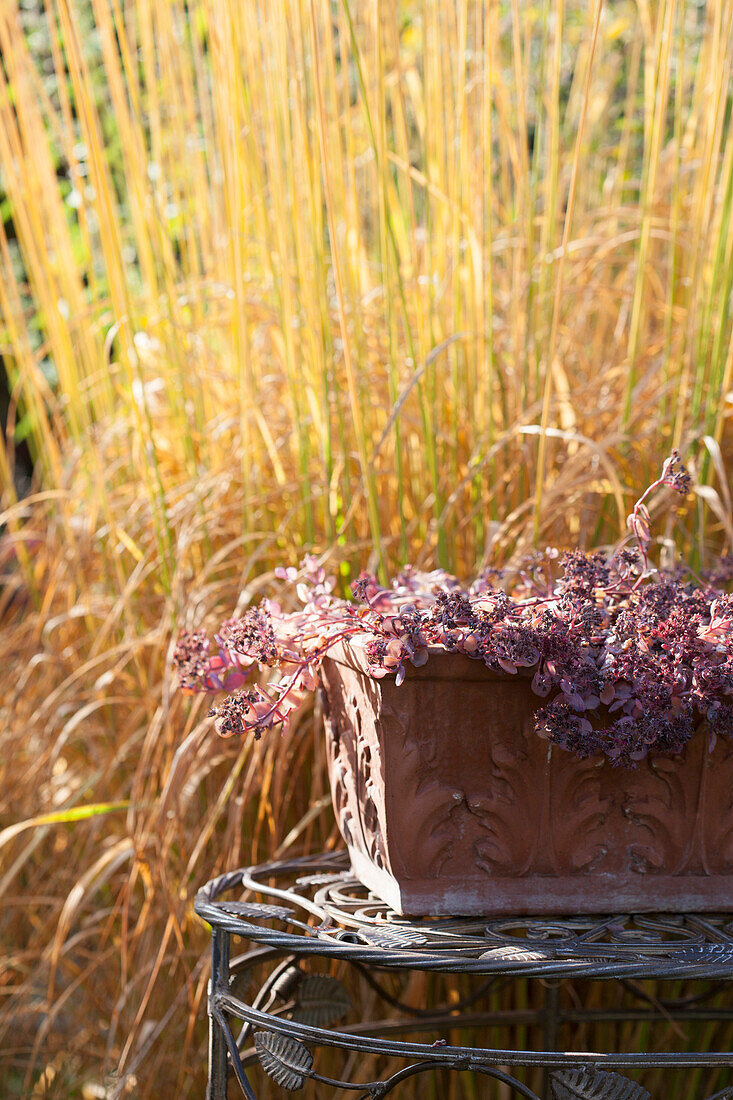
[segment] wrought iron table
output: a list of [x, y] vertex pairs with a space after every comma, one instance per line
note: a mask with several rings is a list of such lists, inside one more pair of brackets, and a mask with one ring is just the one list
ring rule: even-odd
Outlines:
[[[718, 1090], [704, 1100], [733, 1100], [733, 1051], [594, 1053], [557, 1051], [558, 1031], [563, 1024], [605, 1021], [733, 1021], [733, 914], [548, 918], [411, 920], [393, 914], [352, 877], [345, 853], [337, 852], [240, 869], [216, 878], [197, 893], [194, 910], [212, 927], [212, 973], [209, 995], [210, 1041], [208, 1100], [226, 1100], [228, 1078], [233, 1074], [247, 1100], [257, 1100], [247, 1069], [256, 1062], [286, 1092], [301, 1089], [309, 1079], [331, 1088], [352, 1090], [364, 1100], [386, 1096], [408, 1078], [439, 1070], [471, 1071], [506, 1086], [504, 1093], [534, 1100], [648, 1100], [650, 1093], [620, 1071], [656, 1067], [678, 1071], [719, 1070]], [[406, 1018], [333, 1027], [351, 1008], [344, 985], [330, 973], [308, 973], [303, 964], [315, 959], [340, 961], [359, 971], [371, 989]], [[414, 1007], [388, 988], [395, 973], [477, 976], [477, 987], [437, 1008]], [[643, 1001], [643, 1007], [619, 1010], [560, 1009], [558, 990], [563, 979], [615, 979]], [[323, 1076], [314, 1067], [313, 1047], [339, 1048], [354, 1055], [380, 1055], [409, 1063], [381, 1079], [357, 1083]], [[449, 1045], [444, 1032], [509, 1025], [542, 1028], [542, 1050], [513, 1050]], [[474, 1010], [491, 988], [519, 977], [541, 980], [545, 990], [542, 1008], [490, 1012]], [[700, 994], [659, 1001], [637, 985], [645, 979], [676, 981], [695, 978], [711, 983]], [[514, 1075], [519, 1067], [542, 1067], [541, 1095]], [[270, 970], [249, 1004], [244, 998], [252, 974], [262, 964]], [[232, 959], [229, 940], [234, 935], [255, 945], [244, 955]], [[256, 891], [266, 902], [226, 900], [224, 894]], [[413, 1032], [436, 1036], [433, 1042], [410, 1042], [388, 1037]], [[703, 1100], [703, 1093], [693, 1092], [689, 1100]], [[704, 1004], [722, 996], [724, 1005]], [[242, 1022], [237, 1036], [231, 1020]]]

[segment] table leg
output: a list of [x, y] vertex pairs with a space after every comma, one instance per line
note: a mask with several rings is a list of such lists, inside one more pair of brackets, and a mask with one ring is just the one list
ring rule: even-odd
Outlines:
[[217, 991], [228, 991], [229, 981], [229, 959], [230, 943], [228, 933], [213, 928], [211, 975], [209, 990], [209, 1076], [206, 1095], [206, 1100], [226, 1100], [228, 1071], [227, 1046], [221, 1026], [212, 1011], [211, 1000]]
[[[543, 1048], [547, 1051], [556, 1051], [559, 1022], [558, 1010], [559, 1006], [559, 983], [550, 981], [546, 983], [545, 1002], [543, 1016]], [[543, 1100], [551, 1100], [551, 1093], [550, 1068], [545, 1068], [543, 1074], [543, 1086], [542, 1090]]]

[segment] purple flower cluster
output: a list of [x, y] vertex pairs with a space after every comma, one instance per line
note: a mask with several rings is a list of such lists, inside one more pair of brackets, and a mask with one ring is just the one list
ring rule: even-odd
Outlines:
[[250, 668], [275, 669], [267, 683], [236, 692], [210, 711], [222, 736], [251, 731], [257, 738], [268, 727], [283, 723], [317, 683], [321, 661], [338, 641], [352, 640], [362, 647], [373, 677], [393, 676], [400, 685], [408, 665], [423, 666], [432, 649], [461, 653], [502, 674], [528, 676], [533, 692], [547, 701], [536, 710], [536, 734], [581, 757], [601, 752], [618, 764], [633, 766], [649, 752], [679, 753], [698, 727], [705, 725], [711, 746], [717, 736], [733, 737], [733, 597], [708, 582], [692, 583], [684, 572], [662, 573], [649, 567], [650, 515], [644, 502], [652, 488], [664, 486], [686, 493], [691, 481], [677, 453], [673, 451], [658, 480], [642, 495], [629, 518], [630, 535], [612, 553], [548, 552], [533, 555], [521, 572], [522, 582], [509, 594], [495, 585], [496, 573], [483, 573], [468, 589], [443, 571], [425, 573], [406, 566], [389, 588], [380, 585], [375, 577], [364, 573], [353, 586], [354, 602], [334, 596], [335, 585], [315, 559], [307, 558], [301, 568], [277, 571], [283, 579], [295, 583], [303, 608], [288, 613], [269, 600], [222, 626], [213, 649], [203, 632], [181, 634], [174, 661], [184, 692], [239, 689]]

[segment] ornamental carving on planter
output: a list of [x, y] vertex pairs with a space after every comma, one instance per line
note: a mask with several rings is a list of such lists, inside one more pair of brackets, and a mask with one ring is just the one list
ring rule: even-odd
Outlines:
[[[733, 576], [729, 558], [718, 561], [715, 575], [699, 577], [680, 567], [665, 574], [650, 563], [652, 494], [666, 487], [686, 495], [692, 482], [675, 451], [629, 515], [629, 535], [608, 553], [539, 553], [508, 577], [484, 573], [468, 588], [441, 571], [422, 573], [406, 567], [389, 588], [365, 573], [353, 587], [356, 603], [334, 595], [335, 582], [313, 557], [297, 569], [276, 570], [282, 579], [296, 583], [302, 610], [286, 612], [270, 600], [223, 624], [212, 645], [205, 632], [182, 632], [174, 660], [184, 691], [224, 691], [227, 697], [210, 712], [222, 737], [249, 732], [257, 738], [287, 717], [319, 684], [322, 690], [332, 793], [336, 816], [358, 877], [398, 911], [415, 915], [592, 912], [628, 910], [719, 909], [733, 906], [733, 597], [724, 588]], [[258, 669], [259, 681], [244, 686]]]
[[733, 743], [720, 739], [711, 753], [704, 738], [694, 738], [676, 758], [648, 757], [630, 772], [602, 758], [576, 759], [536, 737], [533, 715], [540, 703], [524, 678], [497, 675], [458, 654], [434, 653], [424, 667], [409, 671], [400, 688], [391, 679], [372, 680], [359, 647], [340, 644], [323, 663], [322, 674], [328, 758], [337, 819], [358, 876], [397, 911], [413, 914], [606, 912], [611, 910], [720, 909], [733, 905]]

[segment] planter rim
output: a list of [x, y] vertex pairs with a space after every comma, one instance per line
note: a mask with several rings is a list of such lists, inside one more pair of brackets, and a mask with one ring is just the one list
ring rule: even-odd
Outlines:
[[[418, 680], [469, 682], [507, 682], [532, 679], [535, 668], [518, 668], [515, 675], [491, 669], [479, 658], [473, 658], [461, 652], [453, 652], [440, 645], [428, 645], [428, 662], [416, 668], [407, 658], [405, 662], [405, 682]], [[370, 676], [363, 643], [355, 638], [338, 641], [328, 652], [324, 660], [331, 660], [336, 664], [371, 677], [378, 684], [382, 679], [394, 682], [394, 673], [389, 673], [381, 679]]]

